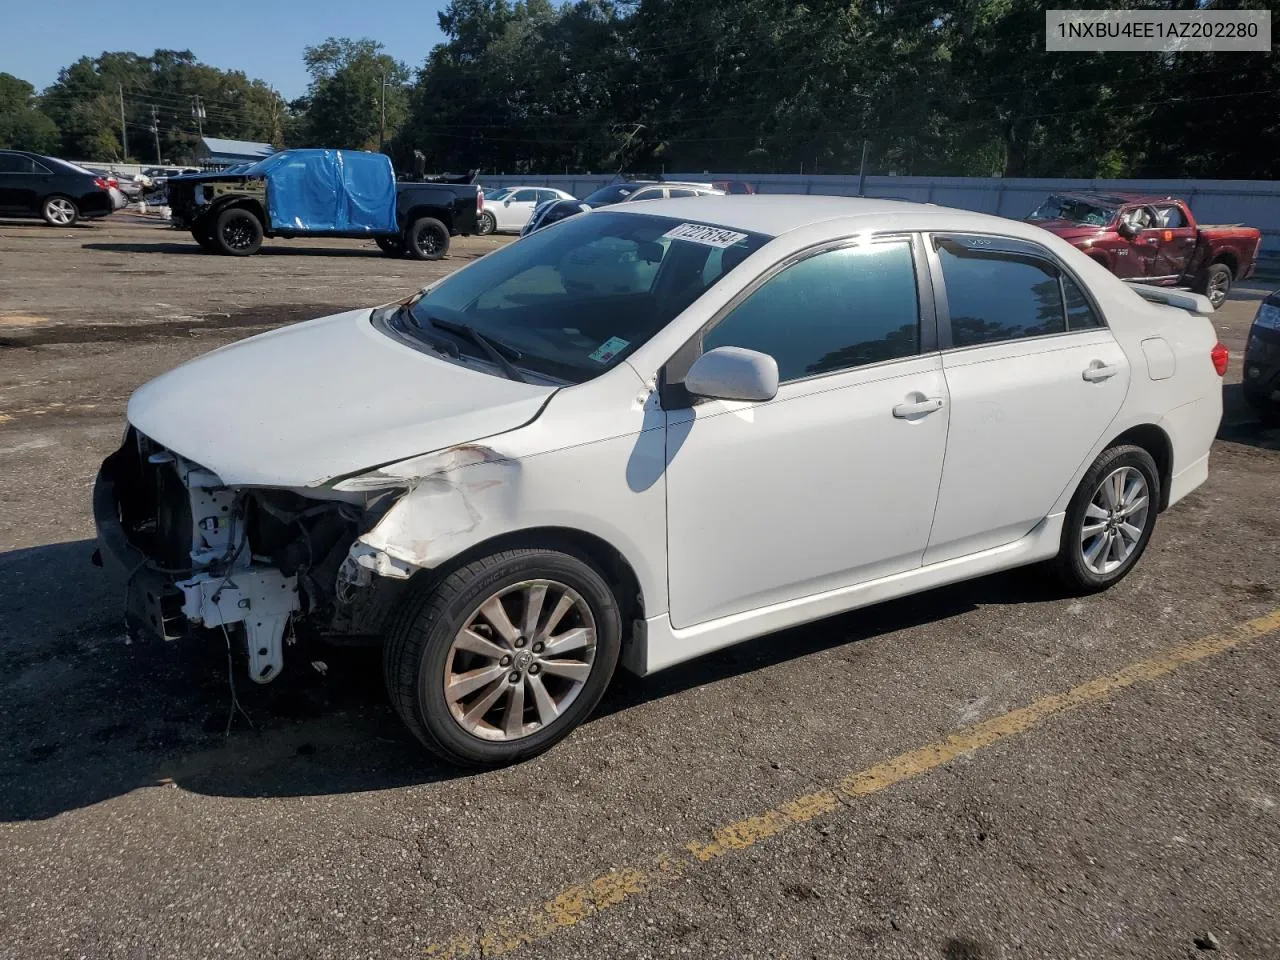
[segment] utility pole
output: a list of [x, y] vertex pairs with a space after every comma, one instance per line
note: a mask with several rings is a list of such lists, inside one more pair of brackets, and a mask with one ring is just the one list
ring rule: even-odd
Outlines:
[[866, 169], [870, 145], [870, 141], [865, 138], [862, 142], [862, 150], [859, 177], [858, 196], [865, 196], [865, 189]]
[[196, 119], [198, 130], [198, 135], [203, 139], [202, 121], [207, 117], [201, 96], [195, 95], [193, 99], [192, 116]]
[[383, 152], [385, 136], [386, 114], [385, 110], [386, 104], [386, 89], [388, 81], [386, 73], [384, 71], [380, 76], [380, 84], [381, 106], [379, 137], [379, 152]]
[[162, 165], [163, 161], [161, 156], [160, 143], [158, 135], [158, 114], [156, 105], [152, 104], [151, 109], [152, 118], [151, 125], [151, 132], [153, 132], [154, 137], [157, 165]]
[[118, 84], [118, 89], [120, 108], [121, 133], [123, 156], [124, 160], [128, 161], [128, 153], [127, 130], [125, 118], [125, 111], [122, 84]]

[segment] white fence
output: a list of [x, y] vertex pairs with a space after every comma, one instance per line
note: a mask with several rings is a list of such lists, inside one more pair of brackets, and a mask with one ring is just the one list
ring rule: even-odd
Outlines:
[[[1049, 193], [1068, 191], [1117, 192], [1170, 195], [1188, 200], [1198, 221], [1204, 223], [1244, 223], [1262, 230], [1264, 256], [1270, 262], [1280, 261], [1280, 181], [1020, 179], [988, 178], [868, 176], [865, 182], [865, 196], [928, 202], [1020, 219], [1028, 215]], [[667, 180], [741, 180], [754, 185], [759, 193], [807, 194], [857, 196], [859, 177], [855, 176], [758, 175], [703, 173], [666, 173]], [[611, 174], [594, 175], [512, 176], [481, 175], [480, 182], [487, 187], [522, 184], [557, 187], [581, 197], [615, 179]]]

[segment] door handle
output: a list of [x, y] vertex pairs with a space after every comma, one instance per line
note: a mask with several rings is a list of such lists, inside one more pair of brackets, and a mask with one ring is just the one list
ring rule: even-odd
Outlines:
[[1121, 372], [1119, 366], [1102, 364], [1101, 362], [1096, 361], [1082, 372], [1082, 376], [1085, 381], [1092, 382], [1099, 382], [1104, 381], [1116, 375]]
[[905, 419], [915, 416], [927, 415], [942, 408], [944, 399], [935, 397], [913, 402], [906, 402], [893, 406], [892, 413], [895, 418]]

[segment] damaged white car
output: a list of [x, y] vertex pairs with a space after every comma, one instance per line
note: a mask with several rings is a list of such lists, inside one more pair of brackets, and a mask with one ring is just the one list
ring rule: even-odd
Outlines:
[[383, 642], [387, 692], [420, 741], [455, 763], [498, 764], [533, 756], [562, 738], [595, 707], [619, 662], [642, 675], [754, 636], [942, 584], [1047, 559], [1074, 590], [1099, 590], [1124, 577], [1144, 551], [1159, 512], [1202, 483], [1220, 414], [1224, 363], [1202, 296], [1128, 287], [1065, 242], [1031, 225], [932, 206], [837, 198], [744, 196], [654, 201], [571, 218], [478, 260], [407, 301], [290, 326], [214, 351], [143, 386], [130, 400], [124, 445], [104, 462], [94, 493], [101, 562], [124, 573], [130, 626], [155, 637], [197, 632], [242, 647], [252, 680], [271, 681], [289, 662], [289, 640], [309, 635]]

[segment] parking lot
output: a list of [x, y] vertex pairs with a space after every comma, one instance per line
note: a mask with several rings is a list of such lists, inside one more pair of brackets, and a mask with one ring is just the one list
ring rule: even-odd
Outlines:
[[1213, 319], [1231, 352], [1224, 419], [1207, 484], [1161, 518], [1146, 557], [1113, 591], [1063, 599], [1037, 569], [990, 577], [773, 635], [642, 680], [621, 674], [593, 719], [548, 755], [507, 770], [462, 775], [429, 759], [385, 704], [376, 652], [323, 648], [267, 688], [236, 687], [248, 717], [230, 716], [225, 650], [126, 642], [117, 587], [92, 565], [91, 484], [100, 460], [119, 444], [127, 396], [144, 381], [200, 353], [279, 325], [397, 298], [507, 241], [500, 238], [459, 238], [448, 261], [390, 260], [360, 241], [268, 241], [262, 255], [244, 260], [203, 254], [186, 233], [120, 216], [71, 230], [0, 222], [0, 899], [0, 958], [332, 958], [485, 957], [923, 958], [1280, 956], [1280, 430], [1263, 428], [1239, 399], [1240, 355], [1263, 285], [1244, 283]]

